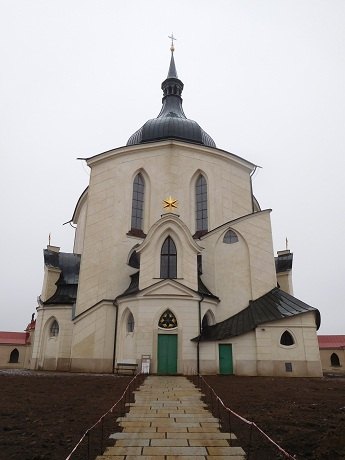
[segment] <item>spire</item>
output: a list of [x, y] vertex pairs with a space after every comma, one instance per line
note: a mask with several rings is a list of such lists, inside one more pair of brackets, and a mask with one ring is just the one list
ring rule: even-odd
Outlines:
[[170, 49], [171, 53], [171, 57], [169, 69], [167, 77], [167, 79], [171, 78], [175, 78], [178, 79], [174, 58], [174, 52], [175, 48], [174, 47], [174, 43], [173, 43], [176, 39], [173, 35], [173, 33], [172, 32], [171, 36], [167, 37], [171, 39], [171, 45]]
[[161, 110], [157, 117], [149, 120], [129, 138], [127, 145], [134, 145], [166, 139], [177, 139], [216, 148], [216, 146], [213, 140], [195, 121], [188, 119], [184, 113], [182, 105], [182, 93], [184, 86], [183, 82], [178, 78], [174, 58], [174, 40], [177, 40], [171, 33], [171, 48], [170, 46], [171, 55], [170, 64], [167, 78], [162, 82], [161, 87], [163, 91], [162, 106]]
[[[172, 35], [168, 37], [171, 39], [171, 45], [170, 49], [171, 53], [171, 57], [169, 69], [167, 77], [163, 82], [161, 86], [163, 93], [163, 106], [161, 111], [158, 116], [160, 116], [165, 112], [164, 107], [166, 104], [171, 105], [169, 102], [173, 101], [174, 106], [178, 105], [177, 110], [172, 110], [172, 112], [177, 112], [176, 116], [181, 116], [184, 118], [186, 118], [183, 112], [182, 105], [182, 100], [181, 96], [184, 86], [181, 80], [178, 78], [174, 58], [174, 50], [175, 50], [173, 41], [177, 39]], [[166, 100], [168, 97], [168, 101]], [[175, 100], [178, 99], [178, 101]]]
[[171, 78], [175, 78], [178, 79], [178, 77], [175, 64], [174, 57], [174, 49], [172, 46], [171, 57], [170, 64], [168, 73], [167, 78], [167, 79]]

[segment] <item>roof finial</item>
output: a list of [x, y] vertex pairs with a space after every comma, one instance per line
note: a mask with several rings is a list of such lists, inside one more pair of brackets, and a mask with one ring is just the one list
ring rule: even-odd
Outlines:
[[167, 37], [171, 39], [171, 45], [170, 49], [172, 53], [173, 53], [175, 49], [174, 46], [174, 40], [176, 40], [176, 39], [173, 34], [172, 32], [171, 36], [169, 36]]
[[[175, 51], [174, 44], [174, 40], [176, 40], [172, 32], [172, 34], [167, 37], [171, 39], [171, 48], [170, 46], [171, 53], [171, 57], [169, 69], [167, 77], [167, 79], [172, 78], [178, 79], [178, 77], [174, 60], [174, 49]], [[181, 95], [181, 94], [183, 87], [183, 83], [182, 86], [181, 91], [179, 95]], [[164, 95], [166, 95], [165, 92]]]

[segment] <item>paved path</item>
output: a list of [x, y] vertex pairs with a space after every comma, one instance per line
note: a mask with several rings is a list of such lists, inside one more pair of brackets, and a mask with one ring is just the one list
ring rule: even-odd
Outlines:
[[[108, 447], [102, 456], [98, 456], [96, 460], [132, 460], [136, 459], [147, 460], [185, 460], [189, 459], [198, 460], [219, 460], [227, 458], [231, 460], [244, 460], [244, 451], [239, 447], [230, 447], [230, 433], [220, 433], [218, 425], [218, 420], [205, 408], [205, 404], [201, 401], [199, 390], [185, 377], [148, 376], [135, 395], [135, 403], [131, 404], [130, 410], [125, 416], [118, 419], [124, 431], [115, 433], [110, 437], [116, 440], [114, 447]], [[232, 433], [231, 438], [236, 438]]]

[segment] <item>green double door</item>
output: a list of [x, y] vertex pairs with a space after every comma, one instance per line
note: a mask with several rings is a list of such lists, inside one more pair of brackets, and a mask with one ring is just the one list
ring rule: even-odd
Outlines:
[[157, 374], [177, 374], [177, 334], [158, 334], [158, 359]]
[[232, 344], [219, 344], [219, 373], [222, 374], [226, 375], [233, 374], [233, 363], [232, 348]]

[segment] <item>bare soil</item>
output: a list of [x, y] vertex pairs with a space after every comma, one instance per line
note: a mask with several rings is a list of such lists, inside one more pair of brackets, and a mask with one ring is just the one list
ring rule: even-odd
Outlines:
[[247, 419], [254, 422], [288, 452], [292, 455], [296, 455], [297, 459], [320, 460], [345, 460], [345, 378], [324, 378], [320, 379], [220, 376], [208, 376], [204, 378], [227, 406]]
[[[28, 372], [22, 371], [14, 372], [0, 371], [0, 460], [64, 460], [85, 431], [89, 427], [119, 399], [131, 378], [111, 375], [96, 375]], [[345, 379], [337, 378], [309, 379], [287, 379], [256, 377], [209, 376], [205, 378], [225, 403], [235, 411], [250, 420], [254, 421], [276, 441], [299, 459], [332, 460], [345, 459]], [[73, 459], [86, 458], [85, 452], [80, 456]]]
[[[20, 371], [13, 373], [0, 371], [0, 460], [61, 460], [65, 459], [86, 430], [96, 422], [121, 396], [131, 378], [126, 376], [74, 374]], [[81, 457], [74, 455], [73, 460]], [[84, 458], [86, 453], [84, 448], [83, 454]]]

